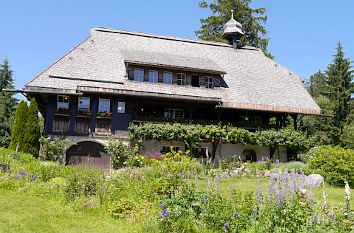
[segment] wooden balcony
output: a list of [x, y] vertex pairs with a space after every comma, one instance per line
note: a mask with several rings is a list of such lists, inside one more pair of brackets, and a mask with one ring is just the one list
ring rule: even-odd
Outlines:
[[102, 117], [96, 117], [96, 124], [95, 131], [95, 135], [100, 135], [104, 136], [111, 135], [111, 120], [110, 118]]
[[78, 116], [77, 114], [75, 121], [75, 127], [74, 132], [78, 134], [82, 134], [87, 135], [91, 133], [91, 118], [86, 116]]
[[68, 133], [70, 128], [70, 117], [69, 115], [61, 114], [55, 114], [53, 120], [53, 127], [52, 131], [56, 133]]

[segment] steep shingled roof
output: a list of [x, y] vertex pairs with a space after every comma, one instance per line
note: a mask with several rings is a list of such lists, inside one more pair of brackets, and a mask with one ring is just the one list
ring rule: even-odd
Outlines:
[[[303, 87], [300, 77], [264, 55], [259, 49], [247, 46], [240, 49], [234, 49], [229, 44], [196, 40], [111, 29], [99, 28], [92, 28], [90, 37], [71, 50], [25, 85], [25, 89], [39, 87], [56, 88], [72, 90], [78, 90], [78, 87], [107, 88], [122, 90], [176, 95], [218, 99], [222, 102], [224, 108], [239, 108], [272, 111], [314, 114], [320, 114], [321, 110]], [[187, 68], [224, 73], [224, 79], [229, 88], [219, 88], [211, 89], [191, 87], [174, 86], [157, 83], [143, 83], [131, 81], [126, 77], [125, 61], [135, 60], [142, 62], [148, 62]], [[137, 54], [145, 54], [143, 58]]]

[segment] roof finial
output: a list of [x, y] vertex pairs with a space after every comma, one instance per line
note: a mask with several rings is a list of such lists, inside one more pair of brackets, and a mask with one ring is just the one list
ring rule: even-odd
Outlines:
[[231, 10], [231, 15], [232, 13], [231, 18], [231, 19], [235, 19], [234, 18], [233, 14], [234, 10]]

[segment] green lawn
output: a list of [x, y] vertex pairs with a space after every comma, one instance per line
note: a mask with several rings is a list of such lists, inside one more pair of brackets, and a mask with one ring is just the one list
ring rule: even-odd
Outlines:
[[39, 197], [29, 196], [15, 191], [1, 190], [0, 188], [0, 232], [48, 232], [52, 233], [59, 232], [143, 232], [138, 228], [144, 225], [140, 222], [134, 222], [134, 220], [119, 221], [108, 216], [100, 216], [96, 213], [84, 212], [76, 212], [69, 206], [64, 206], [58, 203]]

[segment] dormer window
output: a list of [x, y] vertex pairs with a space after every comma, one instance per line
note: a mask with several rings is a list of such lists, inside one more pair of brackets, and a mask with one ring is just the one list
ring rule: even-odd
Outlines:
[[163, 83], [166, 84], [170, 84], [171, 86], [172, 82], [172, 73], [168, 72], [164, 72], [163, 75]]
[[208, 88], [213, 89], [214, 87], [214, 81], [212, 77], [205, 77], [205, 87]]
[[69, 96], [63, 95], [58, 95], [57, 98], [57, 109], [69, 109]]
[[134, 69], [134, 81], [143, 82], [144, 80], [144, 70], [142, 69]]
[[182, 73], [178, 73], [177, 76], [177, 85], [181, 85], [182, 86], [186, 85], [186, 74]]
[[79, 97], [78, 106], [78, 111], [88, 111], [90, 108], [90, 98], [88, 97]]
[[158, 71], [149, 71], [149, 82], [152, 83], [158, 83]]

